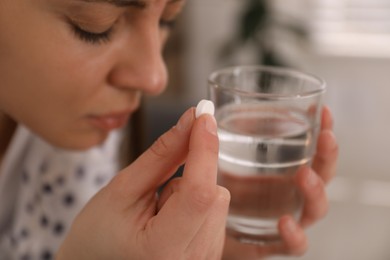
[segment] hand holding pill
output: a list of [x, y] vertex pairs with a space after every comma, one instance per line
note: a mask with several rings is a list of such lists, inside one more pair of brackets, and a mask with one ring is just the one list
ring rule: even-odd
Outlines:
[[[202, 100], [196, 108], [192, 107], [183, 114], [176, 125], [165, 133], [148, 149], [131, 164], [116, 175], [111, 182], [94, 197], [76, 219], [72, 228], [60, 251], [57, 255], [57, 260], [74, 259], [221, 259], [225, 237], [225, 226], [230, 199], [230, 192], [217, 184], [218, 149], [219, 141], [216, 132], [216, 123], [213, 117], [214, 105], [210, 101]], [[99, 233], [106, 234], [105, 238], [92, 240], [87, 235], [96, 233], [97, 225], [89, 219], [96, 219], [99, 215]], [[171, 179], [172, 175], [184, 162], [183, 176]], [[97, 251], [89, 250], [85, 256], [85, 248], [99, 248]], [[123, 243], [116, 243], [117, 237], [122, 238]], [[212, 116], [200, 116], [208, 113]], [[154, 250], [143, 250], [150, 247]], [[111, 223], [121, 223], [116, 226]]]

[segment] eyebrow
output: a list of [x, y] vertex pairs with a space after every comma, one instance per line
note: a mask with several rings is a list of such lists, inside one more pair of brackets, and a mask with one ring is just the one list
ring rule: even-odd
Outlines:
[[[82, 1], [90, 3], [106, 3], [114, 5], [119, 7], [134, 6], [142, 8], [146, 7], [148, 3], [144, 0], [80, 0]], [[170, 0], [166, 3], [168, 4], [184, 1], [182, 0]]]
[[144, 7], [148, 4], [145, 1], [141, 0], [79, 0], [89, 3], [105, 3], [114, 5], [120, 7], [131, 6]]

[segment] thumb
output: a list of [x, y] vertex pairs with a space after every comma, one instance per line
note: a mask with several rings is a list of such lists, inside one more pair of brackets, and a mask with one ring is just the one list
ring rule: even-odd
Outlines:
[[158, 138], [158, 140], [134, 162], [126, 168], [122, 170], [114, 180], [116, 190], [126, 197], [130, 197], [134, 200], [137, 200], [145, 194], [151, 191], [155, 191], [160, 186], [167, 181], [184, 161], [188, 152], [189, 139], [193, 123], [195, 119], [194, 112], [194, 108], [189, 108], [182, 116], [174, 127]]
[[[175, 245], [179, 248], [187, 248], [201, 230], [204, 225], [207, 225], [207, 220], [213, 208], [227, 209], [229, 198], [227, 191], [217, 186], [216, 182], [218, 153], [218, 141], [216, 121], [212, 116], [204, 115], [198, 118], [193, 124], [192, 130], [189, 143], [189, 150], [183, 175], [177, 188], [173, 192], [159, 211], [158, 214], [151, 219], [146, 229], [146, 240], [158, 243], [164, 243]], [[213, 225], [213, 231], [206, 234], [200, 235], [206, 239], [215, 239], [214, 231], [219, 230], [218, 226]], [[212, 217], [220, 221], [224, 222], [226, 213], [225, 209]], [[160, 241], [162, 237], [167, 238], [163, 241]]]

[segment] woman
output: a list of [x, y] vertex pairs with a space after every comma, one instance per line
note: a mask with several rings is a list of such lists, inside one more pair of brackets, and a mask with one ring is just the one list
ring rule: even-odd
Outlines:
[[[3, 0], [0, 4], [0, 153], [1, 157], [0, 184], [0, 259], [132, 259], [217, 259], [222, 257], [225, 233], [224, 225], [229, 201], [229, 192], [215, 183], [218, 145], [215, 121], [210, 115], [195, 119], [193, 108], [185, 112], [176, 126], [163, 135], [155, 144], [124, 170], [119, 171], [116, 148], [121, 142], [121, 129], [139, 106], [141, 95], [159, 95], [165, 88], [167, 77], [161, 51], [168, 36], [170, 27], [184, 5], [184, 0]], [[307, 245], [302, 228], [322, 217], [327, 209], [323, 184], [333, 176], [337, 152], [337, 146], [331, 132], [330, 114], [325, 111], [323, 127], [314, 168], [318, 175], [307, 169], [300, 174], [298, 180], [307, 199], [302, 226], [287, 217], [281, 220], [280, 227], [284, 241], [283, 245], [262, 248], [228, 241], [223, 256], [234, 258], [236, 254], [247, 259], [278, 253], [301, 254]], [[186, 164], [183, 177], [169, 184], [158, 199], [155, 194], [157, 190], [185, 160]]]

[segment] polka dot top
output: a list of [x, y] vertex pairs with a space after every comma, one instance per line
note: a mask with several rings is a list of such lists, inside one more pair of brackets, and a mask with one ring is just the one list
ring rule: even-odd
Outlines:
[[74, 218], [90, 198], [110, 180], [118, 170], [117, 147], [121, 137], [120, 132], [113, 132], [103, 144], [87, 151], [79, 152], [59, 149], [52, 146], [33, 134], [26, 127], [19, 126], [14, 136], [0, 169], [0, 260], [45, 260], [54, 259], [55, 254], [64, 238]]

